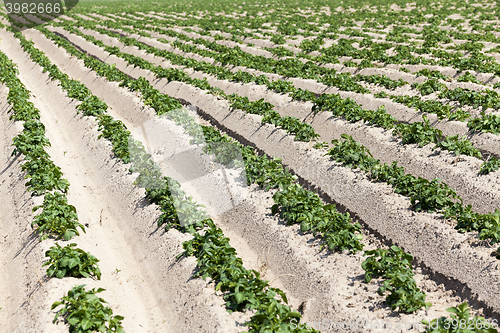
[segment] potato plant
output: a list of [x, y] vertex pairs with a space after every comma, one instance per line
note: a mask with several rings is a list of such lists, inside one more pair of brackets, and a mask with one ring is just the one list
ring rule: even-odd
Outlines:
[[49, 266], [46, 271], [48, 277], [55, 277], [60, 279], [64, 277], [73, 277], [82, 278], [94, 277], [99, 281], [101, 277], [101, 273], [97, 264], [99, 260], [89, 253], [79, 248], [75, 248], [77, 244], [73, 243], [69, 244], [63, 247], [57, 243], [44, 253], [50, 259], [41, 266]]
[[57, 312], [53, 320], [54, 324], [61, 316], [65, 322], [69, 324], [69, 333], [90, 333], [94, 332], [115, 333], [125, 333], [122, 326], [123, 317], [118, 315], [113, 315], [113, 310], [104, 304], [108, 303], [103, 299], [96, 295], [106, 290], [101, 288], [85, 290], [85, 285], [79, 285], [74, 287], [59, 301], [54, 302], [51, 307], [51, 311], [62, 306]]

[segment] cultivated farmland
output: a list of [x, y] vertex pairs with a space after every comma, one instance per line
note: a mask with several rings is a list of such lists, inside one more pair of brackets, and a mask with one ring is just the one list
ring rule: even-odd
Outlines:
[[494, 2], [466, 1], [415, 2], [265, 1], [110, 1], [82, 0], [73, 8], [43, 5], [4, 4], [0, 16], [0, 171], [0, 332], [307, 332], [497, 332], [500, 308], [500, 8]]

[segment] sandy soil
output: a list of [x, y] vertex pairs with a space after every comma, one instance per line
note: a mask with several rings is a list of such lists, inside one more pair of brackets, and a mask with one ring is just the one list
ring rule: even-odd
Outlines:
[[3, 84], [0, 89], [0, 115], [3, 126], [0, 135], [1, 158], [0, 163], [0, 192], [3, 199], [0, 205], [0, 267], [0, 300], [0, 331], [5, 332], [36, 332], [37, 320], [44, 305], [43, 295], [47, 290], [43, 282], [43, 273], [41, 269], [41, 264], [43, 257], [43, 250], [30, 226], [32, 219], [31, 209], [35, 206], [35, 201], [26, 190], [24, 176], [20, 166], [22, 160], [17, 156], [11, 156], [13, 148], [11, 144], [13, 137], [22, 131], [22, 125], [8, 120], [10, 115], [6, 112], [11, 108], [6, 101], [8, 90]]
[[[143, 190], [136, 188], [126, 166], [113, 159], [109, 144], [102, 140], [97, 140], [97, 125], [92, 119], [81, 119], [76, 114], [74, 102], [66, 98], [55, 82], [47, 83], [47, 76], [20, 53], [20, 49], [3, 33], [1, 48], [19, 63], [21, 75], [30, 79], [22, 82], [37, 96], [35, 101], [42, 114], [42, 120], [47, 128], [47, 136], [52, 144], [49, 153], [56, 164], [60, 166], [71, 187], [68, 199], [77, 209], [81, 223], [88, 224], [87, 233], [75, 239], [78, 246], [97, 256], [101, 260], [100, 265], [103, 276], [101, 282], [89, 279], [79, 280], [71, 278], [61, 280], [53, 279], [43, 282], [43, 291], [38, 295], [36, 307], [39, 314], [30, 309], [25, 310], [34, 318], [31, 332], [53, 332], [66, 330], [64, 325], [55, 326], [50, 323], [54, 315], [49, 306], [74, 285], [84, 283], [91, 287], [99, 286], [106, 289], [103, 295], [115, 312], [125, 317], [124, 328], [129, 331], [162, 332], [189, 332], [193, 330], [229, 332], [235, 321], [221, 306], [223, 301], [214, 295], [212, 286], [206, 289], [207, 283], [201, 280], [189, 280], [195, 265], [194, 257], [177, 263], [174, 257], [182, 251], [181, 243], [187, 236], [174, 231], [165, 236], [154, 227], [158, 214], [155, 207], [145, 205]], [[32, 261], [26, 269], [39, 271], [39, 278], [31, 282], [30, 291], [43, 276], [41, 255], [53, 242], [45, 241], [36, 247], [38, 254], [37, 262]], [[11, 321], [8, 331], [14, 331], [23, 319], [20, 313], [19, 320]], [[25, 279], [33, 279], [36, 271], [27, 273]]]
[[[236, 247], [239, 253], [244, 253], [244, 261], [247, 266], [261, 271], [266, 279], [273, 281], [272, 285], [284, 289], [290, 297], [291, 304], [296, 308], [303, 303], [307, 304], [304, 311], [306, 321], [320, 321], [324, 318], [333, 318], [338, 321], [351, 319], [354, 306], [360, 318], [371, 318], [371, 320], [379, 320], [390, 315], [390, 311], [379, 302], [375, 313], [370, 300], [374, 300], [372, 294], [378, 285], [365, 286], [361, 282], [360, 255], [352, 256], [341, 254], [326, 257], [307, 244], [315, 241], [309, 236], [301, 235], [297, 228], [285, 227], [282, 222], [270, 216], [269, 210], [272, 205], [271, 193], [265, 194], [254, 187], [249, 201], [227, 213], [216, 221], [230, 238], [232, 245]], [[435, 304], [433, 311], [441, 311], [450, 304], [459, 301], [456, 297], [436, 286], [423, 274], [420, 279], [428, 281], [430, 296], [429, 300]], [[55, 63], [68, 64], [67, 71], [74, 75], [81, 75], [85, 70], [82, 65], [76, 66], [79, 61], [59, 58], [57, 54], [63, 51], [47, 53], [54, 59], [60, 59]], [[97, 82], [93, 77], [88, 79], [90, 89], [97, 91], [106, 89], [106, 84]], [[129, 104], [130, 100], [123, 99], [115, 100], [108, 93], [104, 100], [111, 105], [118, 103]], [[126, 110], [116, 114], [121, 119], [132, 119]], [[318, 279], [321, 288], [313, 288], [308, 281]], [[417, 321], [415, 317], [394, 317], [394, 323], [402, 319]], [[35, 34], [31, 34], [38, 46], [43, 46], [42, 38], [36, 38]], [[419, 316], [419, 321], [434, 312], [423, 312]], [[332, 275], [331, 272], [338, 271], [341, 266], [344, 275]], [[373, 245], [378, 243], [373, 236], [368, 235]], [[346, 291], [339, 294], [340, 285]], [[352, 304], [367, 304], [359, 308]], [[353, 282], [350, 276], [358, 276]], [[353, 291], [356, 296], [352, 298]], [[315, 258], [312, 263], [310, 258]], [[267, 216], [263, 219], [258, 217]]]
[[[29, 225], [32, 219], [31, 207], [40, 202], [40, 198], [30, 198], [24, 187], [19, 158], [10, 156], [12, 138], [22, 129], [19, 123], [8, 121], [5, 87], [0, 86], [0, 116], [4, 124], [0, 133], [0, 194], [7, 199], [0, 206], [0, 279], [5, 282], [0, 287], [0, 332], [62, 332], [68, 330], [64, 324], [53, 325], [50, 305], [76, 284], [104, 287], [106, 291], [102, 294], [116, 313], [125, 316], [124, 327], [127, 332], [240, 332], [251, 314], [226, 313], [221, 295], [215, 292], [213, 283], [191, 278], [196, 263], [194, 258], [175, 260], [188, 236], [173, 230], [166, 233], [155, 227], [159, 211], [144, 201], [144, 190], [136, 187], [126, 165], [114, 158], [110, 144], [99, 136], [94, 118], [77, 116], [74, 102], [26, 56], [10, 33], [0, 29], [0, 49], [19, 65], [21, 81], [34, 93], [32, 100], [40, 111], [52, 145], [48, 152], [70, 182], [69, 202], [77, 208], [81, 222], [87, 225], [87, 233], [75, 239], [79, 246], [101, 259], [102, 280], [82, 279], [47, 279], [42, 268], [43, 254], [55, 241], [38, 242]], [[58, 28], [49, 28], [63, 34], [74, 44], [135, 78], [143, 76], [162, 92], [193, 106], [202, 124], [216, 127], [243, 143], [256, 147], [259, 152], [282, 159], [284, 165], [297, 175], [302, 185], [318, 193], [325, 202], [334, 204], [362, 224], [366, 248], [370, 249], [394, 243], [415, 256], [417, 283], [427, 294], [432, 307], [412, 315], [402, 315], [391, 311], [376, 291], [381, 281], [363, 284], [362, 254], [319, 252], [319, 240], [300, 232], [298, 226], [288, 226], [271, 212], [273, 191], [265, 192], [252, 185], [248, 190], [248, 196], [241, 204], [214, 219], [231, 241], [247, 268], [254, 268], [288, 295], [292, 308], [300, 310], [306, 322], [367, 320], [393, 323], [416, 322], [446, 315], [444, 309], [467, 301], [475, 308], [474, 313], [500, 319], [500, 274], [498, 261], [491, 257], [492, 248], [477, 240], [477, 233], [459, 234], [436, 214], [411, 212], [409, 199], [393, 193], [387, 185], [371, 182], [362, 173], [345, 168], [331, 161], [308, 143], [297, 142], [283, 131], [260, 121], [260, 117], [229, 108], [228, 102], [186, 84], [156, 79], [151, 72], [129, 66], [122, 60], [85, 41]], [[192, 78], [207, 78], [210, 84], [230, 93], [235, 92], [252, 100], [262, 98], [274, 104], [279, 114], [295, 116], [311, 124], [324, 142], [348, 133], [368, 147], [375, 157], [385, 162], [396, 160], [410, 173], [428, 178], [440, 177], [479, 212], [494, 211], [500, 201], [500, 172], [481, 177], [477, 176], [479, 160], [472, 158], [456, 158], [448, 154], [434, 155], [429, 147], [402, 146], [387, 132], [369, 126], [348, 123], [327, 113], [311, 116], [311, 104], [294, 102], [288, 97], [267, 91], [264, 86], [227, 82], [190, 70], [185, 70]], [[83, 83], [110, 106], [110, 114], [133, 129], [158, 118], [136, 95], [97, 75], [36, 31], [25, 30], [24, 34], [64, 72]], [[310, 80], [292, 79], [295, 86], [319, 93], [339, 93], [343, 97], [352, 97], [365, 108], [374, 109], [384, 104], [397, 119], [408, 122], [421, 121], [421, 114], [386, 99], [376, 99], [369, 95], [342, 92]], [[85, 30], [108, 44], [162, 66], [177, 68], [168, 62], [148, 55], [134, 47], [125, 47], [116, 40]], [[500, 155], [500, 139], [496, 135], [482, 134], [470, 138], [478, 148]], [[423, 81], [392, 66], [382, 69], [366, 69], [359, 72], [366, 75], [384, 73], [394, 79], [403, 78], [411, 83]], [[446, 134], [465, 134], [465, 123], [440, 121], [431, 115], [431, 121]], [[273, 56], [261, 48], [269, 45], [266, 40], [245, 39], [245, 43], [254, 43], [256, 47], [242, 46], [243, 51], [258, 55]], [[173, 49], [152, 39], [129, 35], [150, 45], [200, 60], [213, 60]], [[174, 150], [189, 138], [178, 130], [168, 148]], [[448, 86], [481, 90], [483, 86], [470, 83], [446, 82]], [[447, 75], [456, 76], [457, 72], [450, 68], [434, 67]], [[407, 85], [397, 90], [395, 94], [413, 94]], [[280, 76], [241, 68], [233, 68], [266, 75], [274, 80]], [[178, 32], [194, 37], [201, 36], [175, 27]], [[342, 71], [354, 70], [340, 65], [327, 65]], [[406, 66], [412, 72], [431, 66]], [[235, 42], [217, 41], [223, 45], [234, 46]], [[300, 37], [289, 44], [297, 45], [304, 38]], [[480, 74], [480, 80], [488, 80], [488, 74]], [[359, 329], [354, 332], [369, 332], [373, 330]]]
[[[496, 301], [487, 296], [498, 291], [489, 289], [498, 282], [487, 282], [483, 279], [497, 279], [496, 262], [489, 257], [490, 249], [480, 250], [458, 245], [468, 241], [470, 236], [460, 235], [449, 226], [440, 222], [434, 216], [427, 214], [416, 214], [407, 210], [409, 204], [406, 198], [381, 199], [387, 195], [382, 188], [369, 190], [378, 185], [365, 181], [361, 181], [350, 171], [343, 168], [335, 168], [335, 173], [328, 172], [331, 167], [331, 162], [325, 161], [320, 152], [310, 151], [306, 144], [294, 142], [292, 138], [268, 125], [262, 126], [257, 116], [246, 116], [237, 111], [230, 113], [228, 104], [185, 84], [155, 80], [152, 74], [140, 69], [127, 67], [123, 61], [113, 56], [108, 56], [107, 61], [117, 64], [117, 68], [135, 77], [143, 76], [147, 78], [161, 91], [175, 97], [181, 98], [203, 108], [205, 116], [219, 123], [227, 130], [244, 142], [250, 142], [268, 154], [282, 158], [284, 163], [311, 184], [328, 198], [355, 213], [369, 228], [384, 235], [409, 251], [434, 274], [446, 276], [448, 286], [460, 286], [461, 293], [469, 296], [489, 313], [496, 313]], [[479, 266], [477, 272], [486, 269], [492, 273], [486, 277], [474, 275], [462, 276], [460, 267], [448, 265], [450, 258], [465, 265]], [[103, 51], [85, 42], [81, 37], [69, 36], [70, 40], [101, 58], [105, 57]], [[340, 188], [331, 186], [331, 184], [345, 184]], [[485, 298], [488, 305], [482, 303]]]
[[[292, 102], [290, 98], [270, 91], [266, 91], [266, 87], [253, 84], [242, 84], [219, 80], [199, 72], [188, 70], [187, 73], [194, 78], [207, 78], [210, 84], [221, 89], [227, 94], [237, 93], [252, 100], [256, 100], [263, 97], [265, 101], [275, 104], [275, 110], [284, 115], [293, 116], [311, 123], [320, 136], [320, 141], [330, 142], [331, 140], [340, 138], [340, 134], [347, 133], [369, 148], [375, 158], [379, 158], [383, 162], [389, 164], [396, 160], [405, 168], [407, 172], [412, 174], [430, 179], [440, 178], [456, 190], [463, 198], [467, 204], [472, 204], [475, 209], [482, 212], [494, 211], [499, 201], [500, 177], [496, 172], [484, 177], [478, 175], [481, 160], [463, 155], [460, 162], [453, 156], [447, 153], [439, 155], [434, 154], [430, 146], [420, 149], [415, 147], [415, 145], [405, 146], [393, 137], [390, 132], [350, 123], [330, 117], [327, 112], [316, 116], [310, 113], [312, 103]], [[141, 57], [160, 66], [174, 68], [181, 68], [141, 51], [134, 47], [126, 47], [115, 39], [103, 36], [94, 32], [92, 35], [111, 45], [120, 47], [123, 52], [127, 52]], [[85, 33], [91, 33], [88, 29]], [[459, 134], [464, 135], [465, 131]]]

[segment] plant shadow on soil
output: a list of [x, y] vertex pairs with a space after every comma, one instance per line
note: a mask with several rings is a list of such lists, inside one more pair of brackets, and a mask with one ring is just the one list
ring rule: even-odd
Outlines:
[[30, 235], [28, 237], [23, 243], [16, 253], [13, 258], [14, 259], [18, 258], [21, 254], [22, 253], [26, 251], [24, 258], [26, 258], [33, 250], [39, 243], [39, 236], [37, 232], [35, 231], [31, 231]]
[[[135, 200], [134, 205], [134, 210], [133, 215], [134, 215], [143, 210], [147, 207], [154, 204], [149, 203], [145, 196], [141, 196], [138, 200]], [[156, 234], [161, 230], [163, 232], [158, 236], [163, 236], [166, 232], [163, 226], [162, 225], [158, 225], [158, 222], [161, 216], [156, 217], [151, 223], [151, 226], [156, 226], [154, 230], [149, 233], [148, 238]], [[130, 196], [134, 190], [133, 188], [129, 193]]]
[[[24, 256], [25, 260], [31, 252], [38, 246], [39, 242], [39, 236], [36, 231], [32, 231], [28, 237], [23, 243], [23, 244], [20, 248], [16, 253], [13, 258], [14, 259], [18, 258], [23, 252], [25, 252]], [[29, 306], [29, 302], [33, 300], [33, 295], [35, 294], [42, 288], [43, 284], [49, 281], [49, 277], [43, 272], [41, 277], [37, 269], [33, 268], [34, 271], [37, 277], [37, 283], [33, 286], [31, 291], [27, 295], [27, 299], [20, 305], [20, 309], [26, 306]], [[26, 288], [30, 287], [29, 283]]]
[[11, 168], [16, 161], [19, 161], [20, 156], [21, 158], [21, 153], [19, 153], [13, 156], [11, 155], [7, 161], [8, 164], [7, 165], [0, 173], [0, 176], [4, 174], [7, 170]]

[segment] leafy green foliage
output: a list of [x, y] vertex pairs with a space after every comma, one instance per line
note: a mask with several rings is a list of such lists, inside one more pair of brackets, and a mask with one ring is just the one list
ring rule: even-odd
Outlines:
[[356, 82], [356, 78], [349, 73], [331, 73], [321, 77], [319, 80], [322, 83], [328, 86], [333, 86], [337, 87], [341, 90], [346, 91], [353, 91], [353, 92], [365, 94], [370, 92], [369, 90]]
[[94, 116], [96, 117], [101, 115], [107, 111], [108, 107], [104, 102], [99, 99], [95, 95], [91, 95], [91, 96], [85, 98], [82, 103], [77, 106], [77, 109], [81, 111], [81, 113], [82, 111], [84, 116]]
[[362, 238], [360, 231], [361, 227], [358, 223], [352, 224], [350, 217], [347, 213], [344, 214], [338, 213], [333, 205], [324, 205], [318, 195], [304, 189], [297, 184], [294, 184], [281, 191], [276, 192], [273, 198], [276, 203], [272, 208], [272, 213], [275, 214], [279, 212], [281, 217], [286, 220], [288, 225], [298, 223], [301, 225], [301, 231], [305, 233], [312, 232], [314, 236], [321, 234], [325, 242], [321, 248], [326, 245], [330, 251], [340, 250], [341, 251], [346, 249], [355, 252], [362, 250], [363, 244], [359, 242]]
[[438, 143], [442, 136], [442, 131], [435, 128], [431, 126], [427, 116], [423, 115], [422, 117], [425, 122], [416, 122], [409, 124], [399, 123], [393, 131], [393, 136], [398, 136], [402, 138], [402, 143], [407, 144], [418, 143], [421, 148], [429, 143]]
[[170, 228], [175, 228], [185, 233], [193, 233], [203, 228], [205, 222], [210, 219], [204, 210], [200, 209], [202, 205], [195, 203], [191, 197], [187, 197], [185, 193], [180, 188], [180, 184], [169, 177], [164, 177], [164, 187], [152, 189], [146, 189], [146, 198], [150, 203], [154, 203], [159, 206], [162, 213], [158, 221], [158, 226], [163, 226], [167, 232]]
[[419, 177], [418, 178], [411, 175], [406, 175], [389, 183], [395, 188], [395, 192], [410, 197], [410, 201], [415, 211], [429, 211], [427, 212], [441, 211], [446, 208], [452, 206], [454, 203], [453, 199], [459, 199], [456, 193], [456, 191], [450, 188], [444, 183], [443, 183], [437, 178], [430, 181], [426, 179]]
[[358, 73], [357, 78], [360, 80], [370, 83], [385, 87], [387, 89], [393, 89], [404, 86], [405, 85], [409, 83], [401, 79], [395, 80], [391, 79], [385, 75], [359, 75]]
[[431, 149], [434, 150], [440, 148], [453, 152], [458, 156], [458, 155], [462, 154], [479, 158], [483, 158], [480, 150], [474, 147], [472, 143], [468, 140], [464, 136], [459, 139], [458, 135], [454, 135], [452, 136], [448, 136], [443, 138], [443, 140], [439, 142], [436, 146]]
[[294, 92], [295, 88], [292, 82], [280, 80], [275, 80], [277, 81], [272, 81], [267, 84], [268, 89], [272, 90], [278, 93], [285, 93]]
[[48, 191], [56, 190], [67, 191], [70, 183], [66, 180], [61, 178], [62, 174], [59, 167], [55, 166], [43, 148], [50, 146], [50, 142], [45, 136], [45, 128], [43, 124], [37, 120], [40, 118], [39, 112], [29, 100], [31, 94], [24, 86], [17, 77], [18, 72], [16, 67], [4, 54], [0, 52], [1, 74], [1, 81], [5, 83], [9, 88], [8, 101], [11, 106], [14, 113], [10, 118], [16, 120], [24, 120], [23, 131], [13, 139], [13, 144], [15, 148], [12, 155], [22, 153], [25, 157], [25, 161], [21, 169], [28, 172], [25, 178], [31, 179], [25, 184], [33, 195], [42, 195]]
[[270, 52], [274, 55], [278, 57], [287, 57], [294, 56], [294, 53], [286, 48], [282, 46], [278, 46], [280, 47], [267, 48], [263, 48], [266, 50]]
[[437, 70], [431, 70], [427, 68], [424, 68], [415, 73], [416, 77], [423, 76], [430, 78], [433, 78], [445, 80], [448, 78], [443, 74]]
[[485, 318], [476, 316], [471, 317], [467, 303], [465, 302], [458, 306], [446, 309], [447, 312], [451, 313], [451, 317], [442, 317], [428, 321], [421, 321], [426, 327], [425, 333], [457, 333], [461, 332], [480, 333], [496, 333], [497, 330], [492, 323], [485, 320]]
[[126, 163], [130, 163], [129, 142], [130, 132], [126, 130], [126, 126], [119, 120], [114, 120], [111, 116], [104, 114], [98, 116], [98, 122], [99, 126], [98, 129], [102, 133], [97, 137], [99, 138], [103, 137], [111, 141], [113, 146], [113, 151], [117, 157], [121, 159]]
[[19, 153], [29, 157], [30, 158], [35, 158], [44, 156], [48, 158], [48, 154], [45, 152], [44, 148], [50, 146], [50, 142], [45, 136], [45, 126], [40, 121], [36, 120], [31, 120], [23, 122], [23, 132], [13, 138], [13, 144], [15, 148], [12, 153], [12, 156]]
[[399, 312], [412, 313], [422, 308], [428, 309], [432, 304], [425, 302], [426, 295], [417, 287], [413, 275], [411, 262], [413, 257], [398, 247], [394, 245], [387, 249], [380, 249], [365, 251], [365, 255], [370, 256], [362, 263], [362, 267], [365, 271], [365, 282], [368, 283], [374, 278], [383, 277], [385, 280], [377, 292], [382, 295], [386, 292], [390, 292], [386, 297], [386, 302], [390, 305], [392, 310], [399, 308]]
[[379, 163], [379, 160], [375, 160], [367, 148], [354, 140], [352, 137], [346, 134], [342, 134], [341, 137], [345, 141], [340, 142], [336, 139], [332, 141], [332, 145], [336, 145], [328, 151], [327, 155], [339, 162], [344, 164], [344, 166], [352, 168], [359, 168], [365, 171], [369, 170], [371, 166]]
[[274, 34], [271, 38], [271, 42], [275, 43], [276, 44], [285, 44], [286, 42], [286, 41], [283, 35], [279, 34]]
[[446, 86], [438, 81], [439, 80], [435, 78], [431, 78], [421, 84], [415, 83], [410, 86], [413, 88], [419, 90], [422, 96], [428, 95], [435, 92], [443, 90], [447, 87]]
[[[453, 110], [453, 109], [450, 105], [441, 103], [441, 102], [434, 100], [423, 100], [418, 96], [407, 96], [409, 95], [399, 96], [389, 95], [390, 98], [397, 103], [401, 103], [409, 107], [415, 107], [417, 111], [425, 113], [429, 113], [436, 114], [439, 120], [446, 118], [452, 120], [465, 121], [466, 119], [470, 119], [470, 114], [460, 109]], [[380, 97], [388, 97], [384, 95]]]
[[289, 116], [285, 116], [276, 121], [275, 125], [279, 126], [286, 130], [288, 134], [289, 133], [295, 135], [295, 141], [299, 141], [308, 142], [315, 139], [319, 137], [320, 135], [316, 133], [314, 129], [310, 124], [302, 123], [299, 119]]
[[386, 98], [390, 96], [390, 95], [383, 91], [382, 91], [378, 93], [373, 94], [375, 95], [372, 95], [376, 98]]
[[412, 268], [411, 262], [413, 259], [412, 255], [406, 253], [401, 249], [394, 245], [387, 250], [381, 249], [365, 251], [365, 255], [370, 256], [363, 262], [362, 267], [365, 271], [365, 282], [368, 283], [374, 278], [383, 277], [393, 272], [411, 270]]
[[310, 91], [301, 89], [302, 88], [299, 88], [289, 95], [295, 100], [302, 101], [311, 101], [315, 99], [317, 95]]
[[245, 169], [248, 185], [254, 183], [265, 189], [266, 191], [272, 188], [279, 188], [283, 189], [291, 185], [295, 181], [297, 177], [293, 175], [281, 165], [281, 160], [276, 158], [270, 158], [264, 155], [263, 156], [259, 156], [247, 149], [242, 150], [245, 165]]
[[488, 108], [492, 108], [496, 110], [500, 109], [500, 95], [495, 91], [489, 89], [479, 92], [473, 91], [468, 89], [460, 88], [450, 89], [444, 89], [437, 97], [447, 99], [454, 101], [458, 101], [462, 105], [467, 105], [476, 108], [482, 107], [482, 111], [484, 111]]
[[[240, 109], [252, 114], [262, 115], [262, 122], [273, 124], [276, 126], [282, 127], [286, 132], [295, 136], [295, 141], [302, 141], [306, 142], [313, 140], [319, 136], [310, 124], [303, 123], [297, 118], [288, 116], [282, 117], [275, 111], [272, 109], [273, 105], [267, 102], [266, 103], [262, 97], [260, 100], [250, 102], [248, 98], [233, 94], [229, 96], [231, 109]], [[288, 84], [290, 82], [280, 81], [275, 81], [280, 85], [284, 83]]]
[[251, 309], [256, 310], [256, 314], [244, 325], [249, 326], [251, 332], [271, 332], [281, 330], [289, 332], [318, 332], [310, 329], [293, 329], [289, 323], [292, 318], [301, 319], [301, 314], [293, 311], [287, 306], [288, 300], [281, 289], [270, 287], [268, 282], [260, 279], [260, 275], [257, 271], [244, 269], [241, 258], [236, 256], [236, 250], [229, 243], [229, 239], [210, 221], [209, 227], [203, 235], [196, 233], [192, 239], [183, 243], [184, 252], [177, 257], [187, 256], [195, 256], [197, 260], [197, 270], [193, 277], [211, 278], [216, 284], [215, 289], [224, 293], [223, 297], [226, 302], [226, 307], [230, 312]]
[[255, 76], [250, 73], [244, 71], [238, 70], [237, 72], [233, 74], [231, 80], [237, 82], [249, 83], [255, 81]]
[[386, 182], [393, 187], [395, 193], [401, 194], [409, 197], [412, 205], [412, 209], [416, 211], [441, 211], [449, 207], [454, 205], [454, 199], [459, 199], [455, 191], [437, 179], [431, 181], [405, 173], [403, 168], [398, 167], [395, 161], [391, 166], [381, 165], [379, 160], [374, 159], [367, 148], [357, 142], [350, 136], [344, 134], [341, 136], [344, 141], [333, 140], [334, 147], [328, 151], [327, 155], [339, 162], [343, 163], [344, 166], [354, 168], [358, 167], [365, 172], [370, 172], [372, 179]]
[[124, 86], [128, 88], [132, 91], [140, 91], [143, 97], [145, 104], [151, 106], [155, 110], [158, 115], [161, 115], [167, 113], [172, 110], [182, 108], [182, 104], [178, 101], [167, 95], [161, 93], [150, 84], [144, 77], [140, 77], [139, 79], [135, 80], [128, 79], [121, 82], [119, 86]]
[[51, 161], [48, 156], [44, 154], [38, 158], [36, 157], [27, 156], [26, 160], [21, 167], [22, 171], [27, 171], [27, 175], [24, 177], [30, 180], [24, 184], [28, 187], [28, 191], [32, 192], [32, 196], [39, 196], [53, 190], [58, 190], [66, 193], [70, 185], [68, 180], [62, 178], [63, 175], [60, 168]]
[[389, 129], [394, 127], [397, 120], [391, 115], [387, 111], [384, 104], [376, 110], [364, 110], [364, 121], [370, 125], [375, 125], [381, 127], [385, 129]]
[[79, 82], [75, 80], [64, 80], [60, 85], [67, 91], [68, 97], [76, 99], [81, 101], [84, 100], [92, 95], [91, 91], [84, 85]]
[[21, 82], [17, 76], [19, 72], [17, 68], [7, 56], [2, 52], [0, 52], [0, 82], [4, 83], [9, 89], [7, 100], [11, 107], [10, 111], [8, 112], [13, 114], [9, 117], [10, 120], [23, 121], [35, 120], [40, 119], [39, 111], [35, 108], [33, 103], [29, 101], [30, 93]]
[[390, 166], [386, 164], [374, 164], [370, 169], [370, 175], [373, 180], [376, 180], [386, 182], [389, 184], [396, 184], [397, 181], [405, 176], [405, 171], [403, 167], [397, 167], [397, 161], [394, 161]]
[[36, 206], [32, 209], [34, 213], [41, 208], [43, 209], [42, 213], [36, 216], [32, 223], [32, 227], [36, 226], [36, 231], [42, 235], [42, 240], [47, 238], [50, 236], [54, 236], [60, 239], [69, 240], [75, 236], [79, 235], [78, 228], [85, 232], [84, 226], [78, 222], [78, 218], [75, 206], [68, 205], [66, 196], [58, 192], [53, 193], [55, 194], [49, 193], [46, 194], [42, 205]]
[[318, 149], [328, 149], [329, 145], [327, 142], [316, 142], [313, 146], [313, 148]]
[[479, 231], [479, 239], [484, 240], [489, 239], [492, 243], [496, 243], [500, 241], [500, 212], [497, 208], [494, 213], [481, 214], [473, 211], [471, 205], [464, 206], [458, 203], [455, 203], [447, 208], [445, 212], [445, 218], [456, 220], [457, 224], [455, 228], [460, 232]]
[[87, 278], [93, 276], [99, 280], [101, 277], [101, 272], [97, 265], [98, 259], [84, 250], [75, 247], [77, 243], [72, 243], [62, 247], [57, 243], [44, 253], [50, 259], [42, 265], [45, 266], [49, 266], [47, 269], [47, 276], [52, 277], [56, 277], [60, 279], [64, 277], [83, 277]]
[[480, 118], [475, 118], [469, 121], [467, 124], [468, 127], [471, 132], [482, 132], [496, 134], [500, 134], [500, 116], [495, 115], [490, 113], [486, 115], [483, 111]]
[[493, 156], [486, 161], [481, 164], [480, 170], [480, 174], [484, 175], [494, 171], [498, 170], [500, 166], [500, 159], [497, 158]]
[[[0, 51], [0, 78], [9, 88], [8, 102], [13, 106], [14, 114], [11, 119], [25, 121], [23, 125], [23, 132], [13, 139], [15, 148], [12, 155], [20, 153], [25, 156], [21, 169], [27, 172], [26, 178], [30, 180], [25, 184], [33, 195], [45, 195], [43, 204], [33, 208], [33, 213], [43, 207], [42, 213], [36, 216], [31, 225], [40, 234], [42, 240], [52, 236], [68, 240], [79, 234], [77, 228], [85, 231], [83, 226], [79, 223], [75, 207], [68, 205], [66, 196], [58, 191], [65, 193], [69, 187], [69, 182], [62, 178], [61, 169], [53, 163], [44, 148], [50, 146], [50, 142], [45, 136], [45, 127], [39, 120], [39, 112], [29, 100], [30, 92], [25, 88], [17, 77], [18, 72], [15, 65]], [[33, 47], [33, 42], [25, 40], [21, 33], [15, 33], [16, 37], [21, 38], [21, 44], [23, 48], [30, 50], [31, 57], [46, 66], [50, 66], [50, 61], [42, 53]], [[56, 68], [50, 67], [51, 74], [57, 73]]]
[[376, 111], [364, 109], [362, 109], [360, 105], [350, 98], [343, 99], [337, 94], [323, 94], [313, 100], [314, 104], [313, 105], [312, 111], [316, 113], [320, 111], [329, 110], [334, 116], [342, 116], [348, 121], [354, 122], [362, 120], [372, 125], [376, 125], [385, 128], [392, 128], [397, 120], [392, 116], [388, 114], [384, 106], [379, 107]]
[[85, 291], [85, 285], [79, 285], [70, 290], [67, 295], [62, 297], [61, 301], [54, 302], [51, 307], [52, 310], [60, 306], [64, 306], [56, 314], [53, 320], [54, 324], [61, 315], [69, 326], [69, 333], [89, 333], [93, 332], [118, 333], [125, 333], [121, 324], [123, 317], [118, 315], [113, 315], [113, 309], [104, 305], [108, 302], [96, 295], [106, 290], [101, 288]]
[[479, 226], [478, 230], [480, 230], [479, 239], [484, 240], [491, 240], [492, 244], [500, 242], [500, 210], [496, 209], [494, 213], [480, 214], [476, 214], [476, 222]]
[[478, 84], [483, 84], [477, 78], [468, 71], [466, 71], [466, 72], [459, 76], [457, 79], [458, 82], [472, 82]]
[[[232, 142], [239, 147], [245, 164], [245, 169], [248, 185], [255, 183], [267, 191], [271, 188], [279, 188], [283, 189], [289, 186], [295, 181], [297, 177], [293, 175], [281, 165], [281, 160], [277, 158], [270, 158], [266, 155], [258, 156], [250, 147], [246, 147], [236, 142]], [[231, 141], [226, 134], [222, 135], [212, 127], [203, 126], [203, 129], [206, 141], [212, 153], [217, 154], [217, 152], [212, 151], [212, 147], [218, 147], [213, 143], [227, 143]]]

